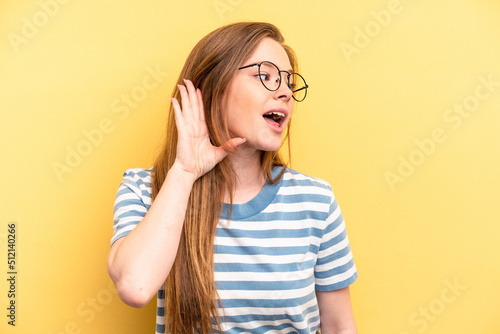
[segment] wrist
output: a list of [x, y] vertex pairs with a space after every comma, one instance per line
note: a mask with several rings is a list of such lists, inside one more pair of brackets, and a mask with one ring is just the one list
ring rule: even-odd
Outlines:
[[183, 181], [191, 185], [196, 181], [198, 177], [193, 173], [186, 170], [182, 168], [181, 164], [176, 161], [169, 170], [167, 176], [167, 177], [172, 176], [174, 180]]

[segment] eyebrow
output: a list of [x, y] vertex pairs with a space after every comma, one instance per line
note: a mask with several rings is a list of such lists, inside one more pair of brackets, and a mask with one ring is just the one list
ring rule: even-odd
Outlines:
[[293, 73], [293, 69], [289, 69], [287, 70], [283, 70], [281, 71], [285, 71], [289, 73]]
[[[254, 66], [263, 62], [268, 62], [273, 63], [270, 61], [266, 60], [264, 61], [260, 61], [251, 63], [247, 65], [242, 66], [238, 69], [244, 68], [247, 68], [251, 66]], [[289, 73], [289, 74], [294, 73], [292, 68], [287, 70], [279, 70], [282, 71]]]
[[[279, 69], [282, 71], [284, 71], [289, 73], [293, 73], [293, 69], [283, 70]], [[274, 63], [268, 60], [264, 60], [264, 61], [257, 62], [257, 64], [265, 61], [268, 62], [270, 62], [274, 64]]]

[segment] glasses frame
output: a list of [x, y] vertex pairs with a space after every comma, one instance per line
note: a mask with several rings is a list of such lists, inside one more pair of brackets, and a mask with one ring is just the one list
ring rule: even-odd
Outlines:
[[[287, 74], [286, 80], [287, 86], [292, 92], [292, 96], [294, 100], [298, 102], [302, 102], [306, 98], [307, 94], [307, 90], [309, 87], [306, 82], [303, 76], [298, 73], [294, 72], [289, 72], [284, 70], [280, 70], [277, 65], [269, 61], [263, 61], [259, 63], [250, 64], [237, 69], [240, 70], [256, 66], [258, 66], [258, 72], [259, 78], [261, 82], [266, 89], [270, 91], [276, 91], [280, 88], [282, 80], [281, 77], [281, 73], [283, 72]], [[262, 80], [262, 77], [260, 71], [262, 63], [268, 63], [274, 66], [278, 71], [279, 79], [279, 83], [276, 89], [272, 89], [268, 88]], [[300, 88], [296, 90], [292, 90], [289, 79], [292, 74], [298, 75], [304, 82], [305, 86]], [[303, 98], [299, 100], [293, 94], [305, 88], [305, 93]]]

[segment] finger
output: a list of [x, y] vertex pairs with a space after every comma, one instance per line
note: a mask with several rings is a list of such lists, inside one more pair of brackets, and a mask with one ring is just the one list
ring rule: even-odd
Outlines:
[[215, 163], [217, 164], [223, 160], [229, 153], [229, 151], [227, 151], [221, 146], [216, 148], [215, 148], [214, 152], [215, 158]]
[[178, 85], [178, 87], [181, 97], [182, 109], [183, 117], [184, 119], [188, 119], [192, 118], [192, 108], [188, 94], [186, 87], [182, 85]]
[[182, 127], [183, 123], [183, 115], [178, 101], [174, 98], [170, 98], [170, 100], [172, 104], [174, 112], [174, 116], [177, 128], [179, 131], [179, 127]]
[[189, 102], [191, 105], [193, 116], [196, 119], [200, 119], [200, 111], [201, 113], [203, 109], [203, 103], [200, 105], [197, 92], [198, 91], [194, 86], [193, 81], [184, 79], [189, 96]]
[[198, 100], [196, 92], [196, 90], [193, 83], [189, 80], [183, 79], [185, 83], [185, 84], [188, 94], [190, 105], [192, 109], [192, 114], [193, 118], [198, 119], [199, 117], [199, 109]]
[[197, 93], [199, 108], [200, 108], [200, 112], [199, 119], [204, 122], [205, 122], [205, 118], [204, 107], [202, 95], [201, 90], [198, 88], [196, 92]]
[[231, 150], [242, 144], [246, 142], [246, 138], [242, 138], [236, 137], [238, 138], [233, 138], [227, 141], [223, 146], [227, 147], [228, 150]]
[[225, 144], [219, 147], [215, 148], [215, 158], [217, 163], [218, 163], [228, 155], [232, 149], [244, 143], [247, 140], [244, 138], [233, 138], [229, 140], [225, 143]]

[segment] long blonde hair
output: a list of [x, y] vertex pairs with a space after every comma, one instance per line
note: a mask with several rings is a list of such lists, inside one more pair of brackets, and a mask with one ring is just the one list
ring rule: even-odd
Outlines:
[[[166, 297], [166, 331], [172, 333], [211, 333], [213, 322], [220, 328], [220, 320], [218, 309], [221, 304], [216, 290], [214, 278], [214, 240], [218, 221], [220, 216], [223, 196], [227, 189], [231, 204], [235, 174], [228, 159], [224, 159], [211, 170], [196, 181], [191, 191], [180, 241], [175, 261], [165, 283]], [[284, 44], [284, 39], [279, 30], [272, 24], [256, 22], [242, 22], [224, 26], [208, 34], [194, 47], [187, 59], [178, 79], [178, 84], [183, 84], [183, 79], [190, 79], [202, 92], [206, 120], [211, 142], [216, 146], [223, 145], [230, 137], [222, 104], [222, 97], [230, 81], [244, 61], [249, 58], [260, 42], [265, 38], [272, 38], [283, 46], [289, 58], [293, 71], [297, 71], [297, 62], [293, 50]], [[155, 199], [166, 177], [167, 173], [175, 161], [178, 135], [172, 106], [170, 105], [166, 133], [166, 140], [153, 168], [152, 179], [152, 198]], [[271, 174], [273, 167], [286, 165], [278, 151], [262, 153], [261, 161], [264, 174], [267, 180], [274, 183], [281, 179], [285, 169], [274, 179]], [[176, 84], [172, 96], [180, 101], [180, 94]], [[290, 122], [285, 137], [290, 152], [289, 137]]]

